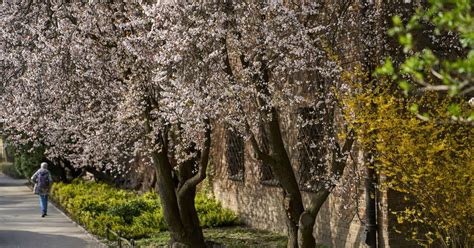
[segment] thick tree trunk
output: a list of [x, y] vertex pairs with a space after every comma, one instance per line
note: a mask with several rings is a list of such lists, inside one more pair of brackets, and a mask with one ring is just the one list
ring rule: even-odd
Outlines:
[[286, 212], [288, 233], [288, 247], [294, 248], [298, 247], [298, 223], [301, 215], [304, 211], [304, 207], [300, 190], [289, 157], [285, 148], [280, 130], [278, 114], [275, 109], [272, 109], [272, 119], [269, 124], [270, 128], [270, 137], [275, 153], [276, 163], [270, 163], [273, 173], [280, 183], [284, 191], [284, 204]]
[[[206, 139], [204, 145], [204, 149], [199, 157], [200, 161], [196, 159], [191, 160], [179, 165], [179, 183], [176, 185], [173, 175], [173, 167], [168, 157], [168, 151], [167, 130], [165, 129], [158, 140], [162, 145], [162, 151], [154, 151], [151, 153], [153, 164], [156, 169], [156, 182], [164, 214], [165, 220], [169, 228], [171, 238], [169, 242], [169, 247], [175, 247], [204, 248], [206, 247], [202, 230], [200, 226], [198, 217], [194, 202], [196, 193], [196, 185], [202, 181], [205, 177], [209, 155], [210, 143], [210, 126], [206, 132]], [[145, 127], [147, 132], [152, 131], [148, 121]], [[196, 165], [200, 166], [198, 173], [193, 173]]]
[[300, 215], [299, 224], [298, 237], [297, 235], [298, 241], [298, 247], [303, 248], [311, 248], [315, 247], [315, 239], [313, 235], [313, 229], [315, 222], [315, 216], [311, 215], [307, 210]]
[[193, 170], [195, 161], [189, 161], [180, 166], [180, 183], [177, 188], [172, 177], [172, 170], [167, 156], [163, 153], [155, 153], [152, 160], [157, 161], [156, 165], [157, 169], [157, 182], [160, 198], [162, 202], [165, 219], [169, 227], [171, 235], [170, 247], [177, 247], [202, 248], [206, 247], [204, 237], [200, 226], [198, 217], [194, 202], [196, 193], [196, 189], [195, 185], [184, 187], [185, 183], [194, 177]]
[[202, 232], [202, 228], [200, 226], [198, 217], [194, 202], [195, 196], [195, 188], [189, 192], [179, 195], [178, 200], [178, 204], [180, 209], [181, 219], [183, 220], [183, 224], [187, 237], [188, 243], [194, 245], [191, 247], [196, 247], [198, 248], [205, 247], [204, 237]]
[[183, 189], [185, 183], [195, 176], [194, 170], [198, 161], [194, 158], [183, 163], [179, 167], [179, 183], [177, 193], [178, 191], [178, 203], [180, 212], [180, 216], [186, 233], [188, 237], [187, 238], [191, 244], [194, 244], [194, 247], [205, 247], [204, 239], [200, 225], [196, 209], [194, 200], [196, 195], [196, 187], [192, 186], [186, 189]]
[[181, 194], [177, 194], [174, 181], [172, 177], [171, 166], [165, 153], [160, 153], [154, 152], [152, 156], [157, 170], [157, 182], [160, 198], [162, 203], [165, 220], [169, 227], [171, 238], [169, 243], [170, 247], [194, 247], [198, 248], [205, 247], [204, 237], [199, 222], [194, 202], [195, 196], [195, 189], [193, 189], [188, 192]]
[[311, 204], [304, 213], [300, 216], [299, 225], [298, 242], [300, 248], [304, 248], [315, 247], [315, 239], [313, 235], [313, 229], [315, 222], [317, 216], [319, 212], [321, 207], [327, 199], [330, 194], [329, 190], [324, 188], [320, 190], [313, 195], [311, 199]]
[[288, 197], [288, 195], [286, 195], [284, 199], [284, 203], [286, 214], [286, 219], [288, 239], [287, 247], [290, 248], [295, 248], [299, 247], [298, 244], [298, 222], [294, 220], [299, 218], [302, 207], [294, 197]]
[[170, 241], [170, 246], [173, 247], [175, 243], [182, 243], [184, 246], [186, 243], [186, 234], [180, 217], [178, 201], [176, 195], [174, 183], [172, 177], [172, 169], [167, 156], [166, 152], [158, 152], [154, 151], [152, 154], [153, 162], [156, 169], [157, 177], [157, 184], [160, 198], [163, 209], [164, 217], [169, 229], [171, 238]]
[[[288, 247], [295, 248], [313, 248], [316, 244], [313, 234], [313, 229], [317, 215], [322, 206], [329, 196], [331, 186], [321, 189], [312, 197], [310, 206], [305, 210], [300, 190], [290, 161], [284, 145], [279, 125], [279, 118], [276, 109], [272, 108], [271, 112], [272, 118], [269, 123], [271, 144], [275, 154], [270, 155], [263, 153], [259, 147], [253, 134], [251, 138], [252, 145], [257, 153], [257, 157], [265, 163], [270, 165], [276, 178], [280, 183], [284, 191], [284, 205], [287, 219], [286, 219], [288, 231]], [[347, 139], [342, 148], [338, 143], [333, 147], [333, 160], [331, 164], [331, 173], [336, 179], [340, 178], [343, 173], [345, 167], [348, 154], [352, 147], [354, 141], [353, 136], [353, 131], [350, 131]]]
[[[293, 168], [284, 144], [279, 123], [279, 117], [275, 108], [271, 108], [271, 113], [272, 119], [267, 124], [269, 128], [270, 140], [273, 152], [272, 155], [265, 154], [260, 150], [254, 136], [251, 140], [253, 147], [257, 152], [257, 156], [263, 161], [270, 166], [276, 178], [279, 182], [284, 191], [284, 198], [283, 203], [286, 213], [286, 221], [288, 233], [288, 247], [295, 248], [299, 247], [298, 237], [299, 229], [299, 220], [304, 211], [304, 207], [301, 194]], [[305, 240], [305, 247], [314, 247], [315, 243], [311, 233]], [[312, 239], [314, 243], [310, 243]]]

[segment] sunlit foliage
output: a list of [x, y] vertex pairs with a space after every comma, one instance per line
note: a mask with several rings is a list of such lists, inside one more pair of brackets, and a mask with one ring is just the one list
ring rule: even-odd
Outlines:
[[427, 106], [422, 109], [433, 116], [445, 117], [449, 115], [445, 110], [452, 100], [440, 97], [435, 93], [427, 94], [420, 98], [404, 99], [401, 94], [387, 83], [381, 83], [373, 88], [368, 87], [362, 88], [363, 84], [354, 83], [357, 94], [346, 98], [346, 114], [351, 118], [358, 135], [358, 140], [366, 150], [373, 153], [375, 168], [383, 179], [380, 185], [382, 189], [398, 191], [403, 195], [403, 204], [407, 204], [404, 210], [394, 212], [401, 227], [410, 229], [409, 237], [424, 245], [436, 243], [448, 247], [471, 247], [474, 241], [472, 234], [474, 230], [474, 199], [473, 194], [474, 160], [473, 155], [474, 129], [468, 125], [450, 122], [441, 122], [435, 119], [421, 120], [406, 108], [416, 102], [422, 106]]
[[[429, 6], [420, 8], [407, 21], [399, 16], [393, 16], [393, 28], [389, 31], [390, 35], [397, 37], [406, 57], [401, 63], [393, 62], [389, 58], [377, 72], [382, 75], [386, 75], [397, 81], [405, 93], [437, 91], [450, 96], [458, 95], [470, 100], [471, 104], [470, 108], [462, 108], [456, 101], [450, 102], [444, 110], [450, 113], [450, 118], [458, 121], [471, 122], [474, 118], [474, 113], [473, 109], [474, 103], [474, 33], [473, 4], [471, 0], [429, 0]], [[412, 110], [422, 119], [445, 117], [444, 113], [440, 115], [434, 115], [417, 108], [418, 103], [414, 102]]]

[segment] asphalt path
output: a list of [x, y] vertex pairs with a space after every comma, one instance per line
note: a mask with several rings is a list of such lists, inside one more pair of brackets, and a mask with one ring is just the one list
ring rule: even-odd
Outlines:
[[39, 201], [38, 196], [33, 194], [30, 188], [25, 186], [26, 180], [13, 179], [1, 173], [0, 174], [0, 248], [62, 248], [105, 247], [91, 235], [85, 232], [85, 230], [72, 221], [59, 210], [50, 203], [48, 206], [48, 216], [42, 219], [39, 207]]

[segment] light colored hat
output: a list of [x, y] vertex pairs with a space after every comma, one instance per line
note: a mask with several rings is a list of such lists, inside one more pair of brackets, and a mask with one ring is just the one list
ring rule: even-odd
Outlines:
[[41, 168], [43, 169], [47, 169], [48, 168], [48, 164], [46, 162], [42, 162], [41, 164]]

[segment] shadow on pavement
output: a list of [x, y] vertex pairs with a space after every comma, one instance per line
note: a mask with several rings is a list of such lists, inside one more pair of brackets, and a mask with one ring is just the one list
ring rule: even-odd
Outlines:
[[40, 233], [26, 231], [4, 230], [0, 230], [0, 247], [5, 248], [30, 248], [45, 247], [52, 248], [56, 247], [61, 248], [69, 247], [67, 248], [92, 247], [87, 242], [82, 239], [68, 236], [44, 234]]
[[13, 181], [11, 182], [0, 182], [0, 187], [13, 187], [26, 186], [27, 182], [25, 179], [24, 181], [18, 182]]
[[13, 200], [7, 197], [1, 196], [0, 197], [0, 201], [2, 206], [0, 207], [4, 207], [4, 205], [13, 205], [21, 203], [23, 201], [17, 200]]

